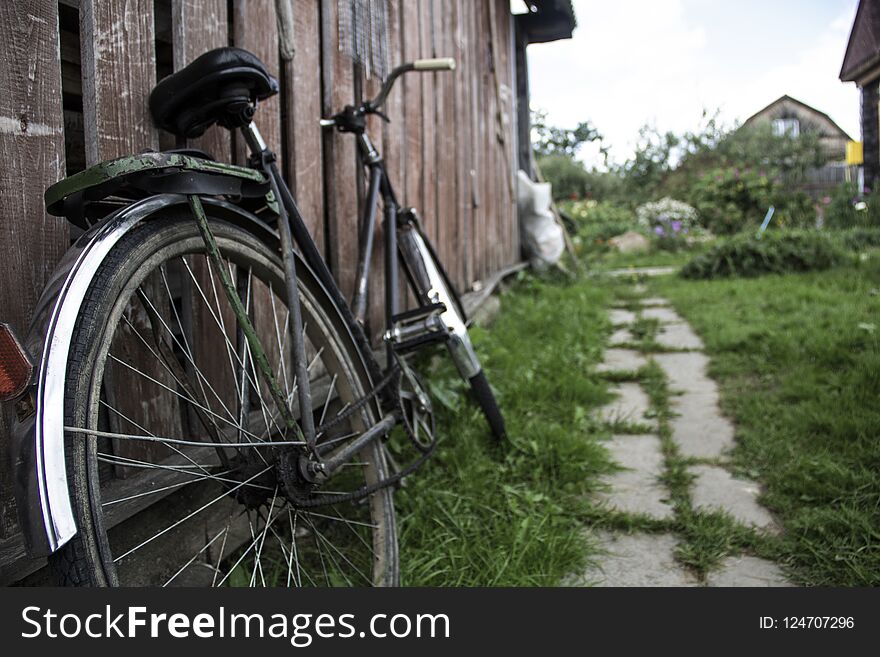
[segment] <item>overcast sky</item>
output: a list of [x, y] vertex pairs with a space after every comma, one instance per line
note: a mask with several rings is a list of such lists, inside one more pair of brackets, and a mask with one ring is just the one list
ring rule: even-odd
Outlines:
[[[551, 124], [569, 128], [588, 118], [607, 139], [614, 159], [621, 162], [630, 154], [640, 126], [648, 122], [663, 130], [683, 131], [698, 127], [703, 108], [720, 109], [723, 122], [741, 121], [786, 93], [829, 114], [853, 139], [859, 139], [859, 95], [854, 83], [840, 83], [838, 76], [858, 0], [573, 0], [578, 26], [572, 39], [528, 46], [532, 106], [548, 111]], [[585, 150], [581, 157], [589, 164], [598, 164], [597, 155]]]

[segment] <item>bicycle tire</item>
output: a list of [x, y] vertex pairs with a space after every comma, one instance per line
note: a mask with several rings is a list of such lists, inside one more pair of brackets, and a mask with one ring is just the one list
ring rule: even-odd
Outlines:
[[[258, 569], [261, 582], [267, 584], [261, 558], [270, 559], [262, 553], [270, 528], [280, 547], [281, 563], [287, 560], [287, 583], [290, 584], [295, 555], [298, 578], [294, 575], [294, 584], [319, 585], [354, 584], [355, 570], [372, 585], [392, 586], [399, 583], [399, 569], [393, 491], [390, 487], [383, 488], [366, 498], [366, 504], [352, 504], [344, 509], [335, 504], [324, 514], [304, 509], [292, 509], [292, 504], [287, 506], [290, 519], [290, 548], [286, 551], [280, 535], [287, 530], [284, 526], [272, 527], [282, 512], [284, 501], [278, 501], [278, 512], [273, 515], [282, 485], [276, 482], [270, 508], [268, 500], [244, 509], [243, 493], [232, 494], [236, 489], [247, 492], [252, 489], [272, 487], [248, 483], [255, 480], [259, 484], [264, 479], [250, 479], [235, 488], [227, 480], [235, 476], [222, 471], [203, 478], [199, 481], [181, 484], [180, 492], [173, 492], [148, 505], [131, 519], [115, 524], [105, 507], [118, 500], [103, 501], [102, 495], [116, 480], [118, 470], [133, 467], [133, 459], [117, 456], [108, 475], [106, 461], [99, 461], [99, 441], [101, 437], [90, 436], [83, 440], [83, 432], [100, 430], [101, 412], [105, 414], [103, 422], [107, 424], [108, 409], [115, 399], [108, 394], [109, 384], [103, 380], [108, 371], [107, 363], [113, 360], [113, 368], [120, 359], [115, 355], [110, 356], [111, 345], [116, 345], [114, 338], [123, 339], [123, 333], [119, 332], [125, 317], [126, 327], [132, 327], [132, 321], [126, 313], [131, 313], [133, 294], [147, 283], [148, 277], [161, 274], [170, 299], [172, 288], [165, 279], [165, 273], [178, 257], [181, 261], [194, 255], [203, 255], [204, 247], [194, 222], [188, 212], [177, 210], [143, 224], [122, 239], [100, 267], [89, 290], [74, 331], [65, 389], [64, 425], [82, 430], [65, 432], [65, 452], [71, 496], [77, 521], [78, 534], [49, 559], [61, 584], [81, 586], [134, 585], [161, 583], [172, 567], [178, 567], [181, 557], [171, 564], [150, 561], [150, 556], [133, 560], [138, 569], [124, 564], [130, 553], [118, 556], [123, 547], [139, 540], [136, 529], [132, 530], [133, 521], [149, 514], [160, 515], [171, 504], [183, 505], [183, 513], [205, 493], [201, 488], [210, 488], [211, 497], [219, 490], [224, 503], [231, 508], [223, 537], [223, 547], [235, 531], [244, 531], [242, 516], [246, 514], [251, 534], [262, 532], [262, 542], [258, 542], [260, 553], [254, 553], [252, 586]], [[347, 329], [345, 318], [322, 286], [306, 267], [300, 267], [298, 274], [304, 316], [311, 352], [316, 354], [310, 366], [317, 362], [316, 369], [325, 381], [331, 381], [323, 406], [324, 413], [331, 407], [344, 407], [370, 390], [365, 365], [354, 338]], [[280, 332], [272, 289], [283, 290], [283, 271], [280, 256], [250, 234], [236, 226], [211, 218], [211, 226], [221, 250], [231, 269], [241, 270], [249, 266], [248, 298], [258, 299], [261, 290], [269, 293], [273, 307], [275, 331], [278, 342], [278, 356], [276, 368], [283, 367], [286, 342], [281, 340], [281, 333], [286, 333], [286, 318]], [[377, 440], [361, 452], [360, 463], [353, 467], [355, 474], [346, 475], [357, 483], [362, 478], [367, 484], [387, 478], [388, 470], [381, 444]], [[204, 397], [196, 400], [186, 399], [181, 394], [178, 404], [181, 427], [189, 415], [198, 414], [193, 408], [200, 403], [206, 416], [213, 402], [205, 390], [206, 385], [223, 405], [221, 386], [229, 387], [229, 381], [218, 375], [212, 382], [201, 372], [194, 377], [201, 383]], [[246, 556], [257, 543], [255, 538], [236, 563], [231, 566], [221, 550], [214, 572], [229, 568], [221, 582], [233, 583], [241, 577], [235, 576], [244, 558], [249, 570], [251, 557]], [[329, 551], [336, 536], [329, 533], [336, 523], [343, 524], [363, 543], [363, 549], [349, 537], [355, 548], [336, 546], [337, 555]], [[183, 516], [188, 523], [193, 517], [205, 522], [204, 547], [194, 556], [210, 555], [208, 516], [216, 515], [216, 509], [209, 512]], [[306, 552], [319, 552], [324, 579], [317, 569], [308, 575], [308, 582], [303, 579]], [[376, 420], [376, 409], [368, 404], [350, 421], [354, 429]], [[174, 448], [171, 438], [150, 432], [147, 422], [139, 423], [116, 410], [132, 426], [138, 426], [151, 436], [161, 436], [164, 441], [157, 449]], [[241, 379], [248, 398], [260, 398], [260, 381], [253, 377], [248, 384], [246, 367]], [[182, 447], [174, 452], [190, 458], [193, 473], [197, 465], [208, 475], [204, 459], [185, 454], [188, 447]], [[167, 536], [169, 540], [183, 530], [173, 524], [149, 540], [158, 545], [162, 536]], [[222, 324], [224, 310], [218, 297], [214, 295], [217, 305], [214, 320], [218, 322], [218, 331], [228, 332]], [[161, 460], [157, 455], [152, 462], [146, 457], [140, 463], [150, 463], [158, 473], [168, 459]], [[341, 574], [335, 572], [330, 576], [327, 563], [332, 560], [338, 565], [343, 558], [349, 563], [339, 567]], [[296, 551], [297, 536], [316, 544]], [[186, 346], [193, 369], [200, 369], [192, 357], [198, 345]], [[368, 522], [354, 525], [355, 519], [343, 517], [343, 513], [357, 514], [358, 518], [369, 518]], [[268, 441], [273, 430], [263, 408]], [[172, 581], [193, 564], [187, 562], [172, 576]], [[200, 291], [206, 307], [210, 306], [209, 295]], [[240, 419], [240, 426], [235, 431], [240, 437], [246, 422]], [[263, 508], [268, 508], [264, 523], [260, 523]], [[202, 453], [215, 451], [209, 442]], [[279, 561], [276, 554], [271, 556], [276, 569]], [[252, 452], [269, 453], [269, 450], [253, 448]], [[242, 394], [239, 402], [242, 408], [247, 407]], [[220, 390], [220, 395], [210, 386], [214, 382]], [[177, 299], [172, 299], [168, 307], [176, 307]], [[177, 315], [180, 331], [184, 332], [184, 326]], [[135, 538], [122, 536], [127, 531], [133, 533]], [[261, 312], [254, 301], [254, 314]], [[178, 380], [173, 387], [184, 389]], [[218, 541], [221, 534], [217, 533], [211, 541]], [[355, 556], [354, 548], [365, 553]], [[215, 573], [212, 583], [217, 583], [219, 577]], [[264, 328], [272, 322], [264, 318]], [[241, 504], [242, 510], [236, 511], [236, 503]], [[331, 512], [339, 515], [340, 520], [332, 517]], [[241, 452], [244, 448], [240, 447], [230, 451]], [[201, 557], [196, 566], [203, 566]], [[228, 353], [231, 342], [226, 340]], [[283, 295], [278, 295], [278, 300], [283, 302]], [[192, 585], [192, 579], [182, 582]], [[197, 493], [183, 492], [199, 489]], [[190, 270], [193, 282], [198, 283]], [[173, 368], [165, 367], [173, 375]], [[302, 519], [298, 527], [295, 519]], [[147, 567], [154, 571], [142, 572]], [[145, 413], [144, 420], [149, 419], [149, 414]], [[333, 520], [333, 526], [324, 517]]]
[[507, 435], [505, 423], [504, 419], [496, 400], [495, 396], [483, 370], [468, 380], [472, 394], [476, 402], [481, 409], [489, 425], [491, 431], [495, 439], [500, 443], [506, 441]]

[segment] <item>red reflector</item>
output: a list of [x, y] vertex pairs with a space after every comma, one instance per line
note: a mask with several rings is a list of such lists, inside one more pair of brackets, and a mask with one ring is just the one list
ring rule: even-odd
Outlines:
[[0, 401], [8, 401], [20, 395], [25, 389], [30, 381], [33, 367], [30, 359], [8, 324], [0, 323]]

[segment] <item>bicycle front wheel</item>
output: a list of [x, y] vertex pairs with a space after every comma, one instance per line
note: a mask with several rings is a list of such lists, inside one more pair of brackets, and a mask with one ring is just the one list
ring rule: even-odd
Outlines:
[[[382, 446], [374, 440], [321, 486], [305, 481], [296, 465], [304, 449], [276, 406], [190, 214], [180, 212], [143, 224], [121, 240], [98, 271], [74, 330], [67, 377], [64, 416], [68, 474], [79, 534], [51, 559], [63, 583], [73, 585], [228, 585], [279, 586], [394, 585], [399, 581], [393, 493], [389, 486], [360, 496], [389, 475]], [[358, 404], [371, 389], [364, 364], [338, 311], [308, 269], [300, 267], [298, 277], [315, 424], [326, 428], [318, 435], [321, 448], [331, 453], [377, 422], [377, 403]], [[300, 418], [281, 256], [241, 229], [213, 218], [210, 223], [222, 256], [289, 406], [286, 414]], [[319, 496], [340, 502], [308, 505]]]

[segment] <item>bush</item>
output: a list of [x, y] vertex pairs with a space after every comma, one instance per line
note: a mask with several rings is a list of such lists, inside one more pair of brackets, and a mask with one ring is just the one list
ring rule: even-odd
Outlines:
[[711, 169], [700, 176], [690, 191], [690, 199], [700, 215], [703, 226], [715, 234], [728, 234], [758, 228], [771, 204], [775, 207], [773, 225], [784, 227], [812, 227], [815, 221], [815, 212], [808, 196], [802, 192], [786, 188], [780, 180], [773, 178], [759, 169], [740, 169], [733, 167]]
[[574, 226], [574, 233], [575, 241], [583, 248], [603, 247], [609, 239], [632, 229], [636, 222], [634, 213], [627, 207], [604, 201], [586, 200], [588, 201], [568, 201], [560, 204], [560, 211]]
[[643, 204], [636, 209], [638, 224], [650, 234], [658, 248], [673, 251], [685, 246], [687, 236], [695, 227], [697, 219], [697, 213], [695, 209], [687, 204], [668, 197], [665, 197], [658, 201]]
[[681, 276], [692, 279], [706, 279], [741, 276], [751, 277], [769, 273], [784, 273], [827, 269], [841, 262], [845, 257], [842, 249], [828, 234], [815, 231], [790, 231], [765, 233], [761, 240], [750, 234], [742, 234], [731, 238], [692, 259], [681, 271]]
[[858, 227], [846, 230], [841, 230], [835, 235], [838, 239], [843, 248], [853, 251], [860, 251], [867, 248], [880, 246], [880, 226], [875, 226], [871, 227]]
[[560, 154], [553, 154], [540, 157], [537, 164], [545, 180], [552, 184], [554, 199], [580, 199], [587, 196], [590, 176], [581, 163], [576, 161], [571, 156]]
[[865, 227], [880, 227], [880, 194], [874, 193], [863, 197], [859, 194], [856, 186], [850, 182], [839, 185], [826, 200], [827, 204], [824, 213], [824, 224], [830, 228], [841, 229]]

